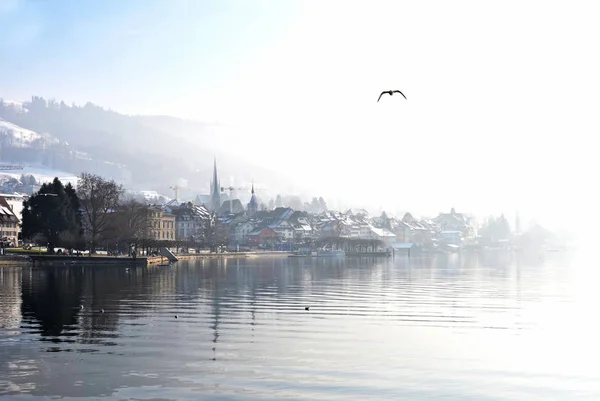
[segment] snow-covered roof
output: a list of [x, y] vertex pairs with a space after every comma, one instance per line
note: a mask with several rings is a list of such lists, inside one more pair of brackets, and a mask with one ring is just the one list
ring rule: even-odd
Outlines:
[[380, 237], [395, 237], [396, 235], [388, 230], [387, 229], [372, 227], [370, 227], [371, 231], [376, 235]]

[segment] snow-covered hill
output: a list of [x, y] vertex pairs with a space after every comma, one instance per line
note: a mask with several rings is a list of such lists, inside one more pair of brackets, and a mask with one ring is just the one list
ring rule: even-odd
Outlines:
[[[38, 183], [47, 183], [52, 181], [57, 176], [63, 184], [71, 183], [73, 185], [77, 185], [78, 177], [72, 173], [44, 167], [44, 166], [27, 165], [20, 169], [10, 170], [6, 168], [0, 170], [0, 183], [12, 178], [19, 180], [22, 175], [32, 175]], [[0, 163], [0, 166], [5, 166], [4, 163]]]
[[58, 144], [59, 140], [54, 136], [47, 134], [41, 134], [24, 128], [0, 118], [0, 143], [17, 148], [32, 148], [41, 147]]

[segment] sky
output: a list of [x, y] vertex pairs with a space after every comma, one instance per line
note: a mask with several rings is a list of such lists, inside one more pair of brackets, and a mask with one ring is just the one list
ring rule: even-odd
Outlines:
[[[295, 192], [319, 194], [337, 204], [430, 215], [452, 208], [479, 215], [520, 212], [522, 218], [540, 220], [553, 227], [576, 223], [590, 227], [599, 198], [595, 185], [598, 168], [596, 139], [600, 64], [597, 46], [600, 28], [596, 21], [600, 5], [593, 1], [509, 1], [499, 2], [463, 1], [230, 1], [172, 0], [84, 1], [3, 0], [0, 5], [0, 85], [4, 99], [23, 100], [34, 94], [79, 103], [90, 101], [117, 111], [134, 114], [163, 114], [215, 123], [222, 152], [260, 164], [288, 177]], [[401, 89], [408, 100], [397, 95], [376, 100], [381, 90]]]

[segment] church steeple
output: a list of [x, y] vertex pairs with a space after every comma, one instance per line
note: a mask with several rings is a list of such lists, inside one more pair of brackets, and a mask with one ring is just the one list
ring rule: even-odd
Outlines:
[[220, 181], [218, 179], [217, 168], [216, 157], [214, 158], [213, 179], [211, 185], [211, 204], [213, 211], [218, 211], [221, 205], [220, 191], [221, 191]]
[[258, 202], [255, 195], [254, 187], [254, 183], [252, 183], [251, 196], [251, 197], [250, 201], [247, 206], [249, 216], [257, 212], [258, 210]]

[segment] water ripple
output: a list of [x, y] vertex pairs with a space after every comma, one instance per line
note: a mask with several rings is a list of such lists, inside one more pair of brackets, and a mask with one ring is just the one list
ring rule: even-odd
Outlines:
[[588, 319], [598, 298], [593, 286], [584, 286], [572, 270], [585, 268], [586, 264], [570, 265], [567, 260], [503, 257], [496, 260], [489, 256], [466, 255], [462, 257], [384, 260], [363, 258], [342, 260], [277, 258], [180, 262], [173, 268], [131, 269], [128, 273], [117, 267], [0, 268], [0, 395], [19, 395], [23, 399], [39, 397], [133, 399], [321, 399], [454, 399], [458, 400], [577, 399], [600, 399], [600, 374], [591, 368], [600, 355], [595, 343], [600, 330]]

